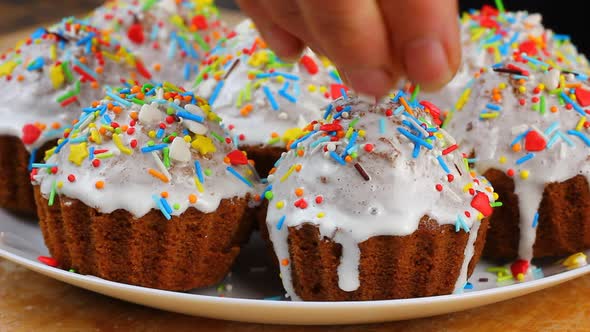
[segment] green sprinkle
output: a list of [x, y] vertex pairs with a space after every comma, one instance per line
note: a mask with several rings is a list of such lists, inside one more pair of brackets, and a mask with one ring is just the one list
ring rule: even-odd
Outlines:
[[179, 210], [180, 208], [180, 204], [176, 203], [173, 205], [174, 210]]
[[74, 78], [72, 73], [69, 67], [69, 62], [67, 61], [65, 62], [63, 62], [61, 66], [64, 73], [68, 82], [70, 82], [74, 81]]
[[147, 146], [150, 147], [156, 144], [154, 142], [153, 140], [149, 140], [147, 143]]
[[274, 195], [272, 191], [267, 191], [264, 196], [265, 196], [266, 199], [270, 201], [271, 200], [273, 199]]
[[496, 6], [500, 13], [504, 13], [505, 12], [505, 8], [502, 0], [495, 0], [495, 2]]
[[53, 206], [54, 204], [55, 197], [57, 188], [57, 184], [55, 180], [54, 180], [51, 187], [51, 190], [48, 202], [48, 206]]
[[541, 95], [540, 100], [540, 112], [543, 116], [546, 112], [546, 100], [544, 95]]
[[114, 156], [113, 152], [108, 151], [110, 152], [105, 152], [100, 154], [96, 154], [95, 157], [99, 159], [106, 159], [110, 158]]
[[358, 118], [356, 118], [352, 121], [350, 122], [349, 127], [350, 128], [354, 128], [354, 127], [360, 119], [361, 118], [356, 117]]
[[501, 282], [505, 281], [510, 280], [513, 278], [512, 275], [508, 274], [509, 275], [499, 276], [497, 278], [497, 282]]
[[418, 95], [420, 91], [420, 86], [421, 85], [417, 84], [414, 89], [413, 93], [412, 93], [410, 101], [413, 102], [415, 102]]
[[194, 38], [197, 43], [203, 50], [207, 51], [211, 50], [209, 46], [200, 35], [198, 32], [193, 34]]
[[64, 94], [60, 96], [55, 100], [59, 103], [61, 103], [63, 101], [76, 95], [75, 91], [73, 90], [71, 91], [69, 91]]
[[204, 174], [207, 176], [211, 176], [212, 172], [212, 170], [207, 168], [207, 169], [204, 170]]
[[490, 206], [493, 207], [499, 207], [503, 206], [503, 203], [501, 202], [493, 202], [495, 203], [490, 203]]
[[170, 168], [170, 164], [169, 151], [170, 150], [169, 147], [164, 147], [163, 150], [163, 164], [164, 164], [166, 168]]
[[133, 98], [132, 100], [131, 98], [131, 101], [137, 104], [142, 105], [146, 104], [146, 102], [137, 98]]
[[171, 115], [176, 114], [176, 112], [173, 108], [169, 107], [166, 111], [167, 115]]
[[74, 269], [69, 269], [68, 272], [75, 273], [76, 273], [76, 270]]
[[224, 141], [223, 137], [222, 137], [218, 134], [212, 131], [210, 132], [212, 136], [218, 140], [219, 142], [223, 143]]
[[246, 93], [245, 96], [247, 101], [250, 101], [251, 99], [251, 93], [252, 85], [250, 81], [248, 82], [247, 83], [245, 89], [246, 89]]
[[236, 103], [236, 107], [241, 108], [241, 107], [243, 103], [243, 99], [245, 94], [245, 90], [241, 90], [238, 96]]
[[144, 12], [148, 10], [155, 5], [158, 1], [159, 0], [147, 0], [142, 9]]
[[271, 138], [268, 142], [268, 145], [273, 145], [279, 142], [280, 141], [280, 137], [273, 137], [275, 138]]

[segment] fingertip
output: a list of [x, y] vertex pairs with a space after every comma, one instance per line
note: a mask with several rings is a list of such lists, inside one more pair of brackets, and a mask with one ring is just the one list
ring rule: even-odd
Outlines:
[[304, 49], [304, 45], [303, 42], [293, 35], [273, 24], [264, 28], [260, 28], [260, 32], [262, 37], [267, 43], [271, 49], [275, 52], [280, 59], [291, 62], [297, 61], [297, 60], [301, 55]]
[[343, 70], [344, 74], [345, 80], [353, 89], [361, 94], [368, 95], [379, 98], [387, 94], [395, 82], [390, 72], [387, 70], [379, 68], [349, 68]]
[[426, 91], [431, 91], [439, 89], [452, 79], [456, 70], [451, 62], [450, 57], [441, 41], [434, 38], [421, 38], [419, 39], [410, 41], [404, 48], [404, 52], [403, 56], [405, 72], [409, 80], [421, 86]]

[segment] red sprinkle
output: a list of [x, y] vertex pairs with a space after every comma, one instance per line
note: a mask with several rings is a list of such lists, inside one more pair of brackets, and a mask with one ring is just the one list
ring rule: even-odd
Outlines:
[[508, 169], [507, 171], [507, 175], [511, 177], [514, 176], [515, 172], [513, 169]]
[[76, 179], [75, 175], [71, 174], [69, 174], [67, 178], [69, 182], [75, 182], [76, 180]]
[[57, 268], [59, 265], [58, 261], [53, 258], [45, 256], [38, 256], [38, 261], [44, 264], [52, 267]]
[[229, 159], [231, 164], [235, 166], [236, 165], [246, 165], [248, 164], [248, 160], [246, 156], [242, 151], [238, 150], [235, 150], [227, 154], [227, 156]]
[[488, 196], [482, 192], [477, 192], [477, 193], [473, 198], [471, 202], [471, 206], [475, 209], [482, 213], [485, 217], [487, 217], [491, 215], [494, 209], [490, 206], [490, 202]]
[[309, 55], [305, 55], [301, 58], [300, 62], [307, 70], [309, 74], [314, 75], [318, 73], [319, 69], [317, 64]]
[[374, 150], [374, 145], [372, 144], [365, 144], [364, 149], [365, 151], [370, 153], [371, 152]]
[[323, 197], [321, 196], [316, 196], [315, 201], [317, 204], [321, 204], [323, 201]]
[[27, 145], [32, 144], [37, 141], [41, 134], [41, 130], [37, 127], [31, 124], [27, 124], [22, 128], [22, 132], [23, 134], [22, 139], [23, 143]]
[[132, 25], [128, 29], [127, 33], [127, 37], [134, 43], [138, 44], [142, 44], [145, 40], [145, 35], [143, 29], [143, 28], [140, 23], [136, 23]]
[[437, 191], [441, 192], [443, 190], [443, 186], [440, 184], [436, 184], [435, 188], [436, 188]]
[[546, 141], [537, 131], [531, 130], [525, 137], [525, 149], [528, 151], [532, 152], [543, 151], [546, 147], [547, 142]]

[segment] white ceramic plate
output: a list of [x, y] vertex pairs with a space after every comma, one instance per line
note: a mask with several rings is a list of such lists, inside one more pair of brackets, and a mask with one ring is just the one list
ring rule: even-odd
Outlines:
[[0, 256], [46, 276], [92, 291], [123, 300], [165, 310], [191, 315], [248, 322], [282, 324], [347, 324], [381, 322], [424, 317], [464, 310], [520, 296], [570, 280], [590, 272], [590, 265], [568, 271], [554, 262], [538, 263], [545, 275], [528, 276], [527, 281], [520, 283], [509, 282], [497, 285], [495, 274], [486, 272], [487, 262], [481, 262], [470, 280], [474, 287], [462, 294], [411, 299], [362, 302], [293, 302], [282, 299], [282, 287], [273, 272], [266, 268], [268, 262], [260, 239], [254, 238], [239, 258], [232, 272], [219, 287], [185, 293], [162, 291], [107, 281], [96, 277], [82, 275], [50, 267], [38, 262], [36, 257], [48, 254], [43, 242], [40, 230], [34, 221], [15, 217], [0, 210]]

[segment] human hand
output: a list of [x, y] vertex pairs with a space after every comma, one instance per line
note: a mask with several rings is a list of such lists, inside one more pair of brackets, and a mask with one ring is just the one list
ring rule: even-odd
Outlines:
[[237, 0], [238, 4], [255, 22], [262, 36], [279, 57], [286, 59], [296, 59], [306, 45], [326, 56], [333, 61], [348, 84], [359, 92], [376, 96], [382, 96], [395, 86], [398, 79], [405, 77], [425, 90], [435, 90], [451, 79], [459, 67], [461, 55], [458, 21], [458, 0]]

